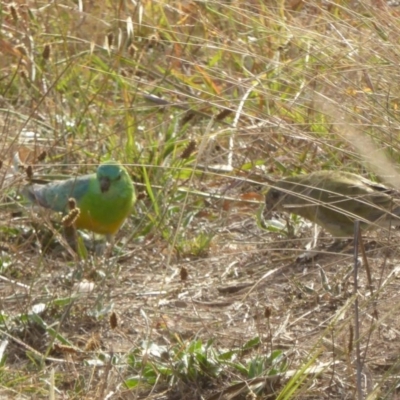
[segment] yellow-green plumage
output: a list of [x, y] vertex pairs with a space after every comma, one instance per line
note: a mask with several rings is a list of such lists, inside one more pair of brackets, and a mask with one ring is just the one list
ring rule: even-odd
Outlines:
[[80, 210], [80, 214], [75, 223], [76, 228], [89, 230], [96, 233], [110, 236], [116, 233], [131, 212], [136, 198], [133, 184], [126, 169], [118, 163], [111, 161], [99, 165], [95, 174], [81, 176], [63, 181], [52, 182], [45, 185], [35, 184], [28, 185], [23, 189], [23, 193], [31, 202], [52, 210], [64, 213], [68, 213], [68, 199], [74, 198], [77, 206]]
[[400, 225], [400, 193], [384, 186], [352, 173], [337, 171], [320, 171], [305, 175], [286, 178], [276, 183], [268, 192], [266, 196], [266, 212], [273, 210], [289, 212], [303, 217], [322, 226], [335, 237], [345, 237], [352, 236], [354, 231], [354, 219], [360, 220], [362, 229], [374, 228], [381, 226]]

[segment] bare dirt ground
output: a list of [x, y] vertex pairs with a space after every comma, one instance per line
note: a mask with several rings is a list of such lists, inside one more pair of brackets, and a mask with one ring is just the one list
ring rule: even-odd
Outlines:
[[[280, 234], [263, 231], [256, 223], [257, 206], [234, 206], [226, 211], [218, 210], [218, 203], [213, 203], [207, 211], [220, 217], [211, 223], [200, 217], [193, 227], [205, 225], [215, 234], [207, 253], [201, 257], [170, 255], [167, 244], [157, 236], [149, 237], [141, 243], [124, 243], [124, 255], [107, 258], [91, 258], [85, 261], [73, 261], [68, 253], [59, 245], [40, 255], [32, 232], [25, 243], [12, 245], [19, 256], [0, 286], [3, 305], [9, 315], [17, 315], [37, 304], [48, 304], [41, 314], [42, 321], [58, 321], [54, 328], [61, 337], [68, 339], [72, 347], [66, 350], [60, 341], [50, 338], [47, 331], [30, 320], [19, 337], [14, 338], [11, 343], [13, 364], [24, 363], [26, 351], [43, 353], [54, 340], [49, 357], [58, 368], [71, 371], [71, 382], [63, 381], [63, 388], [73, 387], [82, 361], [91, 358], [92, 352], [100, 349], [109, 354], [127, 354], [140, 347], [145, 340], [167, 347], [199, 338], [205, 341], [212, 339], [218, 350], [239, 348], [251, 338], [260, 337], [257, 354], [265, 354], [274, 349], [283, 350], [290, 369], [272, 386], [275, 391], [310, 357], [316, 357], [311, 370], [307, 371], [307, 398], [355, 398], [355, 329], [353, 257], [351, 244], [340, 254], [321, 253], [314, 261], [306, 263], [296, 261], [313, 232], [310, 228], [303, 228], [297, 238], [289, 240]], [[397, 313], [399, 253], [395, 245], [400, 233], [393, 231], [390, 240], [385, 238], [386, 231], [368, 235], [367, 258], [373, 277], [373, 297], [367, 282], [365, 270], [360, 264], [358, 286], [360, 342], [365, 384], [372, 392], [374, 380], [388, 372], [393, 376], [386, 381], [384, 389], [396, 382], [399, 324]], [[195, 388], [183, 384], [178, 388], [155, 387], [154, 398], [196, 398], [202, 394], [219, 391], [229, 398], [240, 398], [245, 394], [224, 392], [224, 384], [217, 390], [216, 386]], [[318, 245], [322, 251], [332, 243], [331, 239], [322, 235]], [[61, 298], [75, 298], [59, 315]], [[118, 236], [122, 241], [128, 236], [131, 225], [127, 223]], [[107, 383], [119, 379], [116, 370], [110, 369]], [[109, 322], [111, 313], [116, 319], [114, 323]], [[378, 319], [373, 316], [376, 308]]]

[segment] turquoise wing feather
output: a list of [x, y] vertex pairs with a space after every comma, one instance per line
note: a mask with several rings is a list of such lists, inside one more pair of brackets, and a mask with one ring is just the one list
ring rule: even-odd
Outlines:
[[93, 174], [69, 179], [65, 181], [56, 181], [45, 185], [35, 184], [26, 186], [23, 190], [23, 195], [27, 197], [32, 203], [60, 212], [66, 212], [69, 198], [74, 198], [78, 205], [83, 196], [89, 191], [90, 182], [97, 177]]

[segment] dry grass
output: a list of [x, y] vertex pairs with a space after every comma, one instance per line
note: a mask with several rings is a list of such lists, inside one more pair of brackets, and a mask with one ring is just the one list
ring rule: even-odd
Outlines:
[[[1, 220], [0, 398], [100, 399], [234, 399], [257, 398], [338, 399], [357, 398], [357, 392], [352, 251], [323, 255], [315, 264], [302, 265], [295, 261], [312, 235], [310, 227], [295, 220], [296, 238], [263, 228], [258, 215], [269, 179], [321, 169], [343, 169], [373, 176], [377, 171], [354, 138], [368, 137], [397, 166], [400, 156], [398, 114], [400, 98], [399, 10], [382, 1], [360, 2], [277, 1], [185, 2], [158, 1], [44, 2], [3, 2], [0, 7], [0, 96]], [[78, 174], [93, 170], [99, 162], [113, 157], [127, 166], [141, 195], [131, 218], [117, 235], [117, 243], [108, 257], [74, 255], [63, 238], [58, 216], [32, 212], [17, 195], [27, 173], [12, 168], [16, 153], [26, 165], [32, 165], [34, 177]], [[359, 315], [363, 398], [398, 399], [399, 340], [398, 297], [399, 232], [377, 232], [377, 246], [367, 252], [375, 289], [372, 297], [362, 269], [359, 278]], [[379, 319], [372, 317], [376, 306]]]

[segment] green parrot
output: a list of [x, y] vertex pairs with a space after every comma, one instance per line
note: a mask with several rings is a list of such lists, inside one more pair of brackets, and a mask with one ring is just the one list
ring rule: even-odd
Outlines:
[[70, 198], [75, 199], [76, 205], [81, 211], [75, 222], [76, 228], [89, 230], [110, 237], [116, 233], [129, 215], [136, 200], [135, 190], [131, 179], [126, 169], [118, 163], [113, 161], [109, 161], [98, 165], [96, 173], [80, 176], [62, 181], [56, 181], [44, 185], [38, 184], [30, 184], [24, 187], [22, 194], [33, 203], [65, 214], [69, 213], [68, 202]]
[[320, 225], [335, 237], [349, 237], [354, 235], [354, 220], [360, 220], [360, 226], [362, 230], [393, 225], [400, 225], [400, 193], [383, 185], [371, 181], [361, 176], [352, 173], [340, 171], [320, 171], [308, 174], [285, 178], [277, 182], [266, 194], [266, 213], [273, 210], [289, 212], [300, 216]]

